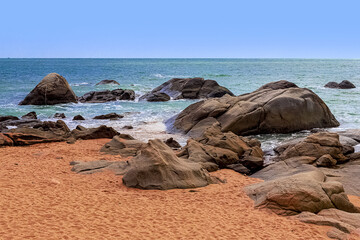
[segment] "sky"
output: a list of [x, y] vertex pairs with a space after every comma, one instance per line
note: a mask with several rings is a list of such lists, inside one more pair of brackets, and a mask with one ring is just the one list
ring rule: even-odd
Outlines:
[[35, 58], [164, 58], [360, 58], [360, 20], [359, 15], [360, 1], [306, 0], [261, 0], [221, 0], [215, 1], [189, 0], [129, 0], [125, 1], [119, 0], [86, 1], [78, 0], [45, 1], [37, 0], [0, 0], [0, 58], [16, 57]]

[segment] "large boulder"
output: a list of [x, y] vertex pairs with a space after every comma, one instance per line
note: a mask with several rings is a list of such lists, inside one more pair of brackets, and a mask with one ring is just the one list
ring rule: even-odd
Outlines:
[[123, 182], [127, 187], [131, 187], [145, 189], [158, 189], [163, 190], [177, 188], [190, 188], [203, 187], [209, 184], [217, 182], [206, 170], [202, 168], [200, 164], [194, 162], [190, 162], [177, 157], [173, 151], [173, 150], [160, 140], [156, 139], [157, 140], [149, 140], [147, 146], [142, 149], [140, 154], [130, 162], [130, 166], [123, 177]]
[[51, 105], [63, 103], [77, 102], [77, 98], [70, 86], [65, 78], [56, 73], [50, 73], [42, 79], [40, 83], [26, 96], [24, 100], [19, 103], [19, 105]]
[[344, 192], [344, 188], [340, 182], [332, 181], [327, 182], [325, 174], [319, 171], [313, 171], [297, 174], [289, 177], [285, 177], [252, 185], [245, 188], [246, 193], [255, 201], [255, 207], [266, 207], [272, 210], [279, 215], [294, 215], [304, 211], [315, 213], [317, 213], [324, 209], [335, 208], [345, 211], [355, 213], [360, 212], [358, 208], [353, 205], [349, 200], [347, 196]]
[[173, 78], [152, 90], [150, 93], [144, 95], [139, 99], [144, 100], [153, 99], [156, 94], [165, 93], [173, 99], [193, 99], [210, 98], [214, 98], [221, 97], [226, 94], [233, 96], [235, 95], [232, 92], [226, 88], [219, 85], [216, 81], [212, 80], [205, 80], [202, 78]]
[[255, 91], [251, 93], [234, 97], [227, 95], [220, 98], [210, 99], [198, 102], [191, 105], [181, 112], [176, 118], [173, 125], [175, 129], [187, 133], [191, 131], [199, 122], [209, 118], [215, 119], [221, 125], [221, 131], [225, 132], [230, 131], [239, 135], [244, 135], [274, 133], [286, 133], [315, 128], [321, 128], [336, 127], [340, 124], [335, 118], [325, 103], [314, 92], [305, 88], [291, 87], [286, 89], [281, 88], [275, 89], [267, 88]]
[[86, 93], [82, 96], [78, 98], [78, 101], [84, 103], [102, 103], [111, 101], [124, 100], [134, 100], [135, 98], [135, 93], [133, 90], [123, 89], [117, 89], [110, 91], [111, 90], [99, 91], [93, 91]]

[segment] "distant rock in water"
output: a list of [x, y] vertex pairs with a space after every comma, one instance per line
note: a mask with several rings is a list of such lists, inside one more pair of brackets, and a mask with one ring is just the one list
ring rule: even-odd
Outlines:
[[202, 78], [174, 78], [153, 89], [151, 92], [144, 95], [139, 99], [144, 100], [153, 100], [160, 97], [159, 93], [165, 93], [173, 99], [192, 99], [211, 98], [215, 98], [225, 96], [223, 95], [228, 94], [231, 96], [235, 96], [232, 92], [226, 88], [219, 85], [216, 81], [212, 80], [205, 80]]
[[65, 114], [63, 113], [55, 113], [53, 117], [56, 118], [66, 118]]
[[133, 90], [121, 89], [111, 90], [99, 91], [93, 91], [89, 92], [78, 98], [78, 101], [83, 103], [87, 102], [88, 103], [100, 103], [112, 101], [121, 100], [135, 100], [135, 93]]
[[153, 93], [151, 92], [144, 95], [139, 98], [140, 101], [145, 100], [149, 102], [160, 102], [169, 101], [171, 99], [169, 95], [165, 93], [159, 92], [155, 92]]
[[274, 90], [268, 88], [257, 90], [251, 93], [245, 94], [235, 97], [227, 95], [220, 98], [204, 100], [193, 104], [182, 111], [176, 118], [174, 122], [174, 128], [185, 133], [192, 132], [193, 128], [203, 128], [205, 123], [209, 126], [217, 122], [220, 124], [222, 132], [230, 131], [236, 134], [241, 135], [276, 133], [288, 133], [315, 128], [326, 128], [339, 126], [339, 122], [335, 118], [325, 103], [315, 93], [308, 89], [295, 87], [285, 88], [290, 84], [279, 84], [286, 87]]
[[207, 171], [201, 167], [200, 163], [191, 162], [177, 157], [171, 148], [169, 147], [159, 139], [150, 140], [146, 146], [142, 148], [140, 154], [130, 161], [130, 165], [122, 180], [127, 187], [131, 187], [145, 189], [156, 189], [163, 190], [177, 188], [190, 188], [203, 187], [213, 183], [218, 183], [220, 180], [211, 177]]
[[32, 111], [33, 112], [30, 112], [20, 118], [24, 119], [37, 119], [37, 115], [36, 112]]
[[280, 89], [293, 88], [293, 87], [297, 88], [298, 86], [295, 84], [291, 82], [284, 80], [279, 80], [281, 81], [271, 82], [269, 83], [264, 85], [257, 90], [270, 89], [275, 90]]
[[325, 85], [324, 87], [329, 88], [343, 89], [347, 89], [356, 88], [356, 86], [354, 84], [347, 80], [343, 80], [342, 82], [338, 83], [334, 82], [330, 82]]
[[63, 103], [78, 102], [75, 94], [68, 83], [65, 78], [56, 73], [50, 73], [42, 79], [40, 83], [26, 96], [24, 100], [19, 103], [19, 105], [51, 105]]
[[85, 118], [84, 117], [80, 115], [77, 115], [73, 117], [73, 120], [85, 120]]
[[120, 85], [117, 81], [113, 80], [103, 80], [99, 82], [95, 85], [108, 85], [106, 84]]
[[120, 115], [116, 113], [110, 113], [108, 114], [96, 116], [92, 119], [109, 119], [114, 120], [119, 119], [125, 117], [122, 115]]

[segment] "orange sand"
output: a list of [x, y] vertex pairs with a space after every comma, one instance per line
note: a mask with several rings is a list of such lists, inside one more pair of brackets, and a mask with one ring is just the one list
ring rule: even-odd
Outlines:
[[222, 170], [212, 174], [228, 181], [226, 184], [212, 185], [190, 192], [182, 189], [165, 191], [129, 189], [122, 185], [121, 177], [110, 172], [82, 175], [70, 172], [69, 161], [80, 160], [86, 161], [103, 159], [120, 160], [118, 156], [103, 155], [98, 152], [100, 148], [108, 139], [79, 141], [74, 144], [58, 143], [40, 144], [27, 147], [9, 147], [0, 149], [1, 166], [0, 171], [0, 239], [166, 239], [313, 239], [327, 239], [326, 232], [329, 228], [306, 224], [262, 210], [253, 209], [253, 203], [242, 190], [244, 186], [261, 180], [243, 176], [231, 170]]

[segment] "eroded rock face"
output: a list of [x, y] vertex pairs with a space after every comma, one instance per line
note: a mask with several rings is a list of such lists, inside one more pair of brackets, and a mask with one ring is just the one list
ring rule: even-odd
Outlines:
[[65, 78], [56, 73], [50, 73], [42, 79], [40, 83], [26, 96], [24, 100], [19, 103], [19, 105], [51, 105], [63, 103], [78, 102], [75, 94], [68, 83]]
[[[323, 128], [340, 126], [338, 122], [324, 102], [314, 93], [310, 90], [305, 88], [292, 87], [284, 89], [280, 88], [273, 90], [270, 87], [235, 97], [227, 95], [220, 98], [204, 100], [191, 105], [181, 112], [176, 118], [174, 122], [174, 128], [183, 132], [188, 133], [201, 121], [205, 121], [209, 119], [215, 120], [220, 124], [222, 132], [230, 131], [238, 135], [262, 134], [271, 133], [286, 133], [315, 128]], [[277, 85], [273, 83], [276, 87], [286, 85], [282, 84]]]
[[85, 140], [92, 139], [106, 138], [110, 138], [110, 139], [117, 135], [119, 135], [119, 133], [111, 127], [108, 127], [104, 125], [102, 125], [96, 128], [87, 128], [75, 129], [71, 131], [71, 135], [76, 139], [81, 139]]
[[113, 80], [103, 80], [99, 82], [95, 85], [108, 85], [106, 84], [120, 85], [117, 81]]
[[99, 91], [93, 91], [89, 92], [78, 98], [78, 101], [83, 103], [87, 102], [88, 103], [100, 103], [112, 101], [123, 100], [134, 100], [135, 98], [135, 93], [133, 90], [123, 89], [117, 89], [110, 91], [111, 90]]
[[33, 112], [30, 112], [26, 114], [21, 117], [23, 119], [37, 119], [37, 115], [36, 112], [32, 111]]
[[305, 211], [315, 213], [317, 213], [324, 209], [335, 208], [345, 211], [354, 213], [358, 213], [359, 209], [354, 206], [348, 199], [343, 187], [341, 183], [333, 181], [325, 182], [326, 178], [323, 172], [317, 171], [308, 172], [297, 174], [289, 177], [285, 177], [252, 185], [245, 188], [246, 193], [255, 201], [255, 207], [267, 207], [280, 215], [294, 215]]
[[73, 120], [80, 121], [78, 120], [82, 121], [80, 120], [85, 120], [85, 118], [84, 117], [80, 115], [77, 115], [73, 117]]
[[145, 146], [147, 144], [146, 143], [136, 140], [130, 136], [127, 136], [123, 134], [121, 134], [117, 136], [114, 136], [112, 140], [104, 145], [101, 149], [100, 151], [108, 154], [117, 155], [121, 155], [122, 157], [126, 157], [135, 156], [140, 152], [141, 148]]
[[200, 164], [194, 162], [190, 162], [177, 157], [172, 150], [164, 143], [160, 140], [156, 139], [157, 140], [149, 140], [148, 144], [141, 151], [141, 153], [130, 162], [130, 166], [123, 177], [123, 182], [127, 187], [131, 187], [145, 189], [158, 189], [163, 190], [177, 188], [190, 188], [203, 187], [209, 184], [218, 182], [217, 180], [211, 177], [207, 171], [202, 168]]
[[233, 96], [235, 95], [232, 92], [226, 88], [219, 85], [216, 81], [212, 80], [205, 80], [202, 78], [173, 78], [154, 89], [149, 93], [141, 97], [141, 99], [145, 100], [153, 98], [158, 95], [156, 94], [165, 93], [173, 99], [191, 99], [212, 98], [216, 98], [224, 96], [226, 94]]
[[143, 101], [144, 100], [145, 100], [149, 102], [160, 102], [169, 101], [171, 99], [169, 95], [165, 93], [161, 92], [150, 92], [140, 97], [139, 100]]
[[[231, 132], [222, 133], [218, 125], [215, 124], [203, 130], [204, 130], [200, 137], [188, 140], [187, 144], [178, 155], [180, 157], [186, 158], [190, 161], [201, 163], [208, 171], [217, 170], [212, 164], [216, 164], [219, 168], [226, 168], [230, 165], [241, 164], [249, 170], [249, 172], [255, 172], [263, 167], [263, 153], [260, 147], [260, 142], [250, 139], [238, 136]], [[237, 169], [241, 169], [239, 165], [237, 165]]]
[[325, 85], [324, 87], [329, 88], [346, 89], [356, 88], [356, 86], [354, 84], [347, 80], [343, 80], [342, 82], [338, 83], [334, 82], [330, 82]]
[[61, 118], [66, 118], [65, 114], [63, 113], [55, 113], [53, 117], [56, 118], [63, 119]]
[[319, 158], [325, 155], [329, 155], [335, 160], [340, 162], [345, 162], [346, 158], [343, 154], [343, 147], [339, 140], [339, 136], [337, 133], [323, 132], [312, 134], [307, 137], [303, 140], [293, 145], [288, 146], [282, 153], [279, 157], [282, 159], [287, 159], [292, 157], [301, 156], [308, 156], [312, 157]]

